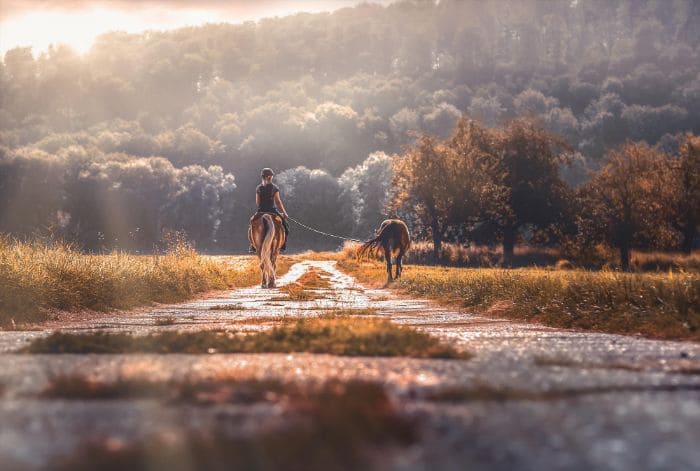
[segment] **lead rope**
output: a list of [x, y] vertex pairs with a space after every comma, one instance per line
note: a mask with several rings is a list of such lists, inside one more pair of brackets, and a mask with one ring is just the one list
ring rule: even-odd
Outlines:
[[321, 231], [314, 228], [308, 226], [296, 220], [289, 216], [288, 215], [288, 219], [300, 226], [310, 231], [330, 237], [336, 238], [338, 239], [363, 243], [364, 241], [358, 239], [346, 237], [341, 236]]

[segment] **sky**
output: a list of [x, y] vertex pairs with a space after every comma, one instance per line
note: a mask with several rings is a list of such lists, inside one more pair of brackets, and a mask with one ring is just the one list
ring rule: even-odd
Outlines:
[[[283, 16], [299, 12], [313, 12], [330, 11], [362, 3], [368, 0], [92, 0], [0, 0], [0, 54], [19, 46], [31, 46], [35, 55], [45, 51], [50, 44], [67, 44], [78, 53], [86, 53], [98, 35], [111, 31], [122, 31], [133, 33], [149, 30], [165, 30], [210, 23], [256, 21], [264, 17]], [[372, 3], [391, 3], [391, 0], [371, 0]]]

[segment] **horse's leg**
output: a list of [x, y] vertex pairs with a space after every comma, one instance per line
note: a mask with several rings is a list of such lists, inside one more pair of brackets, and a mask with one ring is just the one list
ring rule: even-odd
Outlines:
[[266, 274], [264, 269], [264, 265], [261, 263], [260, 262], [261, 278], [261, 287], [263, 288], [267, 288]]
[[267, 288], [267, 279], [265, 270], [265, 266], [261, 258], [260, 261], [259, 267], [261, 271], [261, 287], [263, 288]]
[[388, 275], [387, 284], [392, 282], [393, 281], [392, 274], [392, 270], [391, 253], [390, 249], [386, 246], [384, 246], [384, 255], [386, 263], [387, 273]]
[[277, 255], [275, 251], [272, 252], [271, 257], [272, 272], [270, 273], [270, 277], [268, 281], [268, 287], [271, 288], [275, 288], [276, 286], [276, 261]]
[[399, 248], [399, 252], [396, 261], [396, 277], [397, 279], [401, 277], [402, 273], [403, 266], [402, 265], [403, 256], [405, 255], [405, 250], [403, 246]]

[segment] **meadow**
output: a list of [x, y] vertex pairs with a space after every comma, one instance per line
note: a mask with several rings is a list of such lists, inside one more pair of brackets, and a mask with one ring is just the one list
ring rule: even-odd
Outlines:
[[[625, 334], [639, 334], [653, 338], [700, 340], [700, 256], [697, 252], [686, 257], [664, 253], [634, 253], [631, 261], [638, 271], [628, 273], [607, 269], [586, 271], [558, 258], [558, 253], [524, 248], [515, 251], [525, 267], [505, 269], [497, 266], [497, 254], [485, 249], [444, 245], [442, 261], [456, 266], [427, 266], [429, 244], [416, 243], [408, 257], [408, 266], [402, 279], [391, 286], [409, 295], [428, 298], [484, 315], [538, 323], [555, 327]], [[178, 245], [161, 255], [142, 256], [119, 252], [96, 255], [84, 254], [64, 244], [28, 243], [2, 239], [0, 243], [0, 326], [6, 328], [47, 319], [52, 310], [96, 310], [127, 309], [159, 303], [180, 302], [207, 291], [254, 285], [260, 280], [256, 257], [211, 257], [199, 255], [187, 245]], [[309, 252], [298, 257], [281, 257], [277, 274], [285, 273], [293, 262], [302, 259], [336, 259], [342, 269], [368, 284], [383, 285], [386, 278], [383, 264], [379, 259], [361, 261], [356, 258], [356, 246], [349, 245], [339, 252]], [[290, 284], [282, 294], [285, 299], [305, 299], [320, 295], [303, 288], [324, 286], [328, 282], [317, 273], [308, 273], [302, 283]], [[539, 261], [547, 266], [532, 266]]]
[[[462, 307], [479, 314], [540, 323], [555, 327], [624, 334], [640, 334], [653, 338], [700, 340], [700, 272], [679, 270], [628, 273], [608, 270], [558, 269], [554, 267], [505, 269], [501, 268], [470, 268], [435, 266], [409, 265], [404, 269], [403, 277], [391, 286], [407, 294], [434, 299], [441, 303]], [[377, 260], [361, 261], [354, 256], [354, 247], [348, 247], [337, 255], [339, 267], [365, 283], [379, 285], [387, 281], [384, 263]], [[674, 263], [681, 266], [697, 262], [697, 254], [685, 260], [677, 256]]]
[[[186, 245], [177, 245], [161, 255], [135, 255], [122, 252], [114, 252], [97, 255], [84, 254], [65, 244], [29, 243], [0, 239], [0, 327], [10, 327], [26, 322], [46, 320], [49, 310], [73, 310], [88, 309], [102, 311], [112, 309], [128, 309], [154, 303], [167, 303], [183, 301], [205, 291], [255, 285], [260, 278], [256, 258], [246, 256], [234, 261], [202, 256]], [[283, 257], [278, 265], [278, 272], [285, 272], [292, 263]]]
[[[597, 245], [584, 252], [553, 247], [537, 247], [523, 244], [515, 247], [511, 267], [548, 267], [560, 269], [616, 270], [620, 268], [618, 251], [604, 245]], [[497, 247], [443, 243], [437, 259], [438, 264], [447, 266], [479, 268], [495, 268], [502, 266], [503, 256], [502, 246]], [[634, 272], [663, 271], [700, 271], [700, 250], [687, 255], [660, 251], [632, 251], [630, 261], [630, 270]], [[435, 263], [432, 243], [425, 241], [413, 242], [404, 262], [409, 264], [428, 265]], [[345, 250], [345, 256], [355, 251], [351, 244]]]

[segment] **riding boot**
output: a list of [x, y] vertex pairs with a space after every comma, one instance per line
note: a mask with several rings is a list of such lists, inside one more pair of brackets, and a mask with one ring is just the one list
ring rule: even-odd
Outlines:
[[285, 232], [285, 240], [281, 248], [280, 249], [281, 252], [285, 252], [287, 247], [287, 243], [289, 232], [289, 228], [287, 220], [283, 218], [283, 225]]

